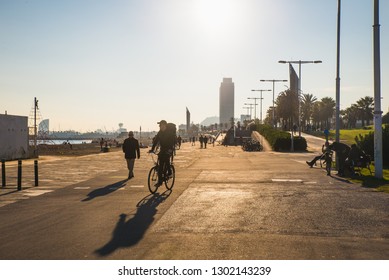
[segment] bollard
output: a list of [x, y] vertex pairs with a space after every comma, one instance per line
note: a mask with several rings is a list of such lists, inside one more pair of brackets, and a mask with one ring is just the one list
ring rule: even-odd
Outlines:
[[2, 187], [5, 187], [6, 185], [6, 178], [5, 163], [5, 159], [3, 159], [1, 160], [2, 170]]
[[38, 160], [34, 160], [34, 168], [35, 182], [35, 186], [38, 186], [39, 182], [38, 181]]
[[20, 160], [18, 160], [18, 172], [17, 185], [17, 189], [18, 191], [22, 190], [21, 184], [22, 178], [22, 161]]

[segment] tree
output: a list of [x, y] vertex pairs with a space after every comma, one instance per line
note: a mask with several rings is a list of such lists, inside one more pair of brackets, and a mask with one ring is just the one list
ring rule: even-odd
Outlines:
[[356, 123], [358, 119], [359, 110], [358, 109], [355, 104], [354, 104], [349, 107], [343, 110], [341, 110], [340, 114], [341, 114], [345, 123], [346, 128], [354, 128], [356, 127]]
[[389, 124], [389, 112], [385, 114], [382, 118], [382, 123], [385, 124]]
[[320, 128], [322, 130], [325, 128], [329, 128], [330, 126], [330, 121], [334, 113], [335, 109], [336, 103], [333, 99], [333, 98], [328, 97], [324, 97], [319, 101], [315, 102], [313, 107], [312, 118], [315, 126]]
[[334, 99], [330, 97], [325, 97], [321, 99], [320, 104], [320, 112], [322, 124], [322, 126], [324, 122], [324, 127], [322, 128], [329, 128], [330, 126], [330, 120], [334, 114], [336, 103]]
[[361, 119], [363, 128], [365, 125], [365, 121], [367, 121], [367, 125], [371, 124], [370, 123], [370, 120], [373, 120], [374, 105], [374, 101], [373, 97], [366, 96], [366, 97], [359, 99], [356, 103], [356, 108], [357, 106], [359, 112], [358, 117]]
[[314, 109], [314, 105], [317, 101], [317, 98], [311, 94], [302, 94], [301, 106], [302, 120], [302, 126], [305, 127], [306, 127], [307, 124], [309, 124], [312, 118], [313, 111]]
[[276, 116], [276, 120], [279, 121], [282, 117], [283, 121], [283, 125], [288, 125], [286, 126], [292, 127], [294, 123], [295, 124], [298, 119], [298, 100], [297, 93], [288, 89], [280, 94], [275, 102], [276, 106], [275, 110]]

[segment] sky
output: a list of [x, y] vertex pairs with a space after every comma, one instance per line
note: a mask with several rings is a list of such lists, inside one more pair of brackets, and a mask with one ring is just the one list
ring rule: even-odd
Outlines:
[[[219, 87], [224, 77], [232, 78], [235, 85], [235, 118], [247, 113], [244, 103], [253, 103], [247, 98], [260, 96], [251, 89], [272, 89], [272, 83], [259, 81], [263, 79], [289, 79], [288, 64], [278, 64], [278, 60], [323, 60], [322, 64], [304, 64], [301, 68], [301, 91], [315, 95], [319, 101], [323, 97], [335, 98], [336, 58], [337, 0], [93, 0], [68, 0], [64, 1], [38, 0], [0, 0], [0, 114], [30, 116], [35, 96], [38, 100], [42, 119], [50, 119], [50, 130], [111, 131], [118, 129], [121, 122], [127, 130], [142, 131], [158, 130], [157, 121], [164, 119], [177, 125], [186, 123], [186, 106], [191, 114], [191, 121], [198, 124], [206, 118], [219, 115]], [[362, 97], [373, 96], [373, 0], [343, 0], [341, 8], [340, 70], [341, 86], [340, 108], [345, 109]], [[389, 107], [389, 1], [380, 1], [381, 79], [382, 110], [386, 113]], [[263, 92], [263, 115], [272, 103], [272, 92]], [[275, 96], [286, 88], [290, 83], [275, 83]], [[257, 118], [261, 109], [257, 105]], [[297, 74], [299, 65], [294, 65]]]

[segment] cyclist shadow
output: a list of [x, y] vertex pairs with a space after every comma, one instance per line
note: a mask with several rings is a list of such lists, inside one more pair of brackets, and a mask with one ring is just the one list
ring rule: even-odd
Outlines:
[[128, 180], [126, 179], [127, 180], [122, 180], [117, 182], [98, 189], [96, 189], [87, 194], [87, 196], [86, 198], [82, 200], [82, 202], [89, 201], [95, 198], [100, 196], [104, 196], [109, 194], [125, 186]]
[[172, 190], [168, 190], [161, 194], [157, 193], [145, 197], [137, 203], [137, 211], [133, 217], [126, 221], [127, 215], [123, 213], [119, 215], [119, 219], [114, 230], [110, 241], [102, 247], [96, 250], [95, 253], [104, 256], [111, 254], [120, 247], [130, 247], [136, 245], [143, 237], [145, 233], [154, 220], [154, 217], [158, 210], [157, 209], [158, 205], [160, 204], [170, 196]]

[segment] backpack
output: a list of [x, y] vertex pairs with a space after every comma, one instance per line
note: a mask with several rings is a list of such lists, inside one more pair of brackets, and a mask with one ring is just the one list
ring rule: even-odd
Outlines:
[[169, 135], [174, 143], [175, 144], [177, 136], [176, 135], [176, 130], [177, 132], [176, 125], [173, 123], [168, 123], [167, 126], [166, 130]]

